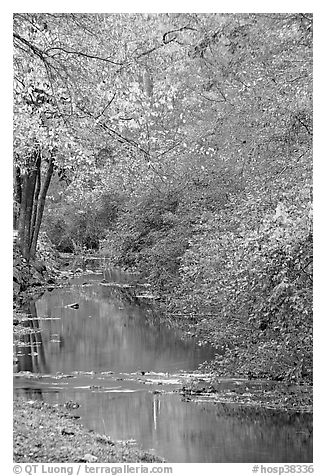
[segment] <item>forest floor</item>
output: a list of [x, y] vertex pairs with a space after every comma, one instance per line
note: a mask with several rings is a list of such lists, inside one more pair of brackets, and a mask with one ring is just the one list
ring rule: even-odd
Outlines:
[[19, 463], [25, 462], [60, 463], [82, 463], [89, 462], [96, 463], [146, 462], [144, 463], [163, 462], [164, 460], [152, 454], [136, 448], [131, 441], [114, 442], [107, 436], [98, 434], [85, 428], [76, 420], [76, 416], [71, 414], [64, 406], [54, 406], [41, 401], [28, 401], [18, 397], [14, 402], [14, 443], [14, 462]]

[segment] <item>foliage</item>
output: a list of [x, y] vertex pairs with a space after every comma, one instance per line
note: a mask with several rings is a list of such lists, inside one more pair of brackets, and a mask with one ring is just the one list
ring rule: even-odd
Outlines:
[[252, 186], [229, 202], [225, 208], [207, 219], [200, 225], [200, 234], [193, 238], [181, 262], [181, 283], [178, 290], [178, 297], [172, 304], [183, 310], [183, 295], [189, 296], [187, 306], [200, 324], [202, 314], [208, 312], [211, 318], [205, 318], [206, 339], [217, 343], [225, 355], [222, 361], [217, 360], [216, 365], [221, 372], [229, 372], [236, 367], [239, 372], [257, 376], [272, 376], [276, 378], [312, 378], [312, 235], [310, 186], [306, 184], [306, 180], [303, 176], [293, 189], [293, 184], [284, 181], [282, 186], [278, 183], [274, 183], [283, 201], [278, 203], [273, 213], [268, 197], [260, 194], [260, 187], [254, 195]]
[[183, 253], [186, 242], [185, 237], [187, 231], [178, 220], [175, 214], [180, 196], [176, 193], [171, 191], [163, 192], [152, 191], [137, 202], [129, 203], [120, 217], [114, 230], [108, 234], [104, 246], [111, 246], [116, 256], [117, 264], [130, 267], [136, 267], [153, 280], [158, 288], [171, 288], [173, 284], [178, 267], [176, 262]]
[[68, 252], [77, 252], [83, 249], [99, 249], [100, 241], [103, 240], [108, 229], [112, 228], [116, 220], [123, 203], [123, 196], [112, 192], [95, 199], [94, 195], [84, 195], [84, 200], [77, 202], [73, 200], [71, 201], [55, 202], [48, 206], [47, 214], [43, 225], [43, 229], [51, 237], [51, 241], [59, 251]]
[[196, 330], [222, 350], [215, 366], [220, 372], [270, 376], [279, 378], [310, 379], [312, 339], [311, 307], [312, 201], [311, 183], [312, 145], [312, 16], [308, 14], [19, 14], [15, 15], [15, 159], [18, 167], [32, 171], [36, 150], [40, 151], [42, 174], [46, 173], [48, 162], [52, 159], [59, 179], [53, 181], [47, 206], [44, 228], [60, 250], [102, 246], [116, 264], [139, 269], [160, 291], [168, 309], [185, 312], [198, 321]]
[[[185, 312], [197, 320], [197, 327], [206, 339], [216, 344], [221, 351], [215, 367], [221, 372], [245, 374], [278, 378], [312, 379], [312, 355], [311, 200], [311, 23], [309, 15], [242, 15], [239, 24], [233, 15], [219, 16], [201, 16], [202, 37], [193, 48], [190, 59], [183, 61], [178, 80], [189, 93], [181, 102], [187, 105], [182, 113], [185, 123], [182, 129], [187, 151], [169, 155], [169, 162], [161, 165], [169, 186], [179, 191], [178, 206], [174, 213], [172, 227], [167, 227], [162, 219], [164, 207], [157, 216], [155, 204], [140, 200], [139, 204], [121, 218], [117, 233], [123, 244], [118, 253], [120, 262], [141, 268], [161, 291], [170, 291], [166, 297], [169, 310]], [[161, 284], [171, 270], [170, 287]]]

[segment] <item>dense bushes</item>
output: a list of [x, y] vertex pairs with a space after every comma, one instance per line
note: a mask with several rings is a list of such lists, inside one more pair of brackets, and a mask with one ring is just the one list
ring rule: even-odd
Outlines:
[[285, 180], [283, 185], [275, 181], [274, 186], [278, 193], [273, 204], [268, 202], [268, 197], [263, 196], [251, 186], [239, 194], [232, 196], [225, 207], [214, 213], [204, 214], [181, 261], [179, 286], [175, 289], [175, 296], [169, 304], [171, 309], [189, 313], [197, 322], [197, 328], [201, 329], [204, 338], [218, 345], [224, 355], [217, 358], [214, 366], [220, 373], [231, 374], [235, 372], [252, 376], [310, 380], [312, 376], [312, 243], [310, 186], [303, 177], [294, 187]]
[[[74, 202], [46, 222], [49, 234], [60, 250], [78, 246], [97, 247], [101, 241], [101, 250], [110, 256], [113, 264], [140, 271], [160, 294], [166, 310], [173, 314], [183, 314], [183, 326], [196, 324], [196, 333], [219, 348], [218, 358], [210, 365], [221, 374], [310, 381], [312, 377], [312, 243], [311, 188], [308, 162], [310, 157], [302, 158], [300, 164], [294, 155], [297, 174], [281, 175], [277, 173], [277, 166], [282, 170], [282, 161], [278, 165], [274, 157], [273, 167], [270, 171], [264, 163], [253, 166], [243, 175], [233, 166], [232, 170], [215, 166], [210, 171], [198, 169], [193, 170], [167, 187], [152, 187], [127, 200], [119, 195], [105, 194], [99, 199], [78, 204]], [[268, 180], [272, 170], [273, 180]]]
[[[143, 272], [155, 287], [159, 289], [167, 310], [174, 314], [184, 314], [183, 327], [190, 316], [189, 326], [196, 322], [196, 329], [203, 339], [211, 342], [221, 350], [212, 366], [221, 374], [250, 376], [311, 381], [312, 377], [312, 234], [311, 201], [309, 180], [304, 177], [294, 185], [285, 180], [283, 185], [274, 181], [275, 194], [273, 202], [261, 194], [259, 186], [248, 186], [242, 192], [231, 186], [218, 196], [218, 184], [212, 180], [203, 194], [198, 192], [198, 187], [188, 186], [178, 193], [164, 193], [152, 192], [138, 202], [127, 207], [119, 219], [113, 233], [109, 234], [119, 265], [134, 267]], [[204, 197], [211, 196], [214, 190], [216, 195], [214, 205]]]
[[161, 192], [157, 190], [153, 190], [137, 201], [131, 202], [126, 206], [118, 220], [114, 229], [107, 234], [107, 238], [103, 244], [104, 248], [110, 248], [117, 265], [128, 267], [136, 267], [161, 290], [172, 289], [178, 276], [179, 261], [188, 243], [189, 226], [185, 225], [178, 214], [178, 208], [181, 196], [178, 192], [172, 191]]
[[128, 203], [120, 214], [115, 226], [107, 235], [106, 245], [111, 251], [116, 264], [140, 270], [160, 293], [166, 309], [171, 315], [182, 314], [184, 327], [196, 325], [196, 331], [201, 337], [217, 346], [219, 354], [211, 366], [221, 374], [312, 381], [312, 244], [311, 187], [308, 175], [275, 179], [269, 186], [270, 195], [260, 193], [269, 171], [263, 172], [258, 166], [247, 173], [245, 188], [241, 189], [234, 180], [227, 179], [227, 174], [219, 174], [203, 177], [198, 174], [166, 191], [151, 190], [138, 199]]
[[60, 205], [52, 208], [47, 215], [43, 227], [53, 243], [59, 251], [66, 252], [72, 252], [80, 250], [84, 248], [98, 250], [100, 242], [105, 236], [106, 232], [114, 223], [124, 200], [122, 196], [117, 193], [105, 193], [100, 198], [95, 198], [90, 195], [84, 197], [83, 201], [67, 201], [60, 202]]
[[122, 211], [113, 230], [109, 231], [103, 246], [111, 251], [111, 255], [117, 265], [137, 268], [160, 291], [173, 291], [179, 283], [179, 273], [181, 260], [191, 241], [193, 234], [197, 232], [198, 224], [201, 220], [203, 213], [210, 213], [224, 206], [227, 201], [227, 194], [235, 187], [231, 172], [223, 166], [216, 166], [211, 174], [203, 172], [201, 168], [195, 169], [180, 179], [176, 179], [166, 188], [153, 188], [136, 200], [131, 200]]

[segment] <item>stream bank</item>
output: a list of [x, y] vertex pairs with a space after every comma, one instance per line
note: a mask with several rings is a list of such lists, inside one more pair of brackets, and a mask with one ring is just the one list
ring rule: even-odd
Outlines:
[[132, 442], [114, 442], [106, 435], [101, 435], [86, 429], [79, 423], [77, 418], [63, 406], [56, 406], [40, 401], [26, 400], [22, 398], [15, 398], [14, 403], [14, 462], [19, 463], [27, 462], [44, 463], [101, 463], [142, 462], [146, 463], [163, 462], [163, 459], [144, 451], [138, 450]]
[[[101, 273], [76, 267], [65, 269], [51, 289], [43, 289], [43, 295], [24, 307], [24, 313], [16, 313], [14, 322], [16, 351], [15, 394], [31, 401], [46, 402], [56, 410], [69, 401], [77, 402], [80, 422], [97, 433], [109, 435], [115, 440], [136, 440], [144, 450], [155, 448], [156, 454], [172, 462], [231, 462], [222, 435], [227, 435], [231, 445], [238, 447], [238, 454], [233, 456], [233, 461], [244, 462], [248, 455], [254, 460], [264, 461], [264, 455], [273, 454], [274, 461], [288, 461], [289, 456], [299, 461], [301, 452], [306, 462], [311, 456], [312, 428], [311, 408], [308, 388], [255, 379], [222, 378], [214, 373], [192, 372], [215, 356], [215, 350], [205, 350], [205, 344], [186, 333], [167, 325], [167, 319], [159, 315], [157, 303], [149, 304], [133, 298], [135, 283], [139, 277], [112, 270]], [[300, 451], [292, 446], [300, 431], [300, 444]], [[178, 444], [168, 445], [172, 434]], [[252, 435], [251, 441], [244, 437], [248, 432]], [[215, 447], [221, 448], [217, 455]]]
[[[241, 405], [270, 408], [286, 411], [312, 412], [313, 398], [313, 386], [305, 381], [298, 382], [289, 380], [280, 382], [270, 379], [258, 379], [244, 373], [235, 368], [231, 375], [227, 372], [215, 371], [213, 358], [199, 364], [199, 373], [210, 375], [209, 381], [201, 381], [197, 379], [180, 387], [179, 392], [188, 401], [198, 399], [201, 394], [207, 401], [218, 402], [224, 402]], [[33, 273], [38, 273], [39, 282], [34, 286], [35, 276], [31, 278], [27, 285], [15, 296], [14, 303], [15, 308], [13, 318], [14, 343], [18, 343], [24, 335], [30, 334], [31, 330], [26, 324], [29, 316], [22, 310], [24, 302], [28, 302], [31, 298], [38, 299], [46, 292], [51, 292], [55, 289], [64, 288], [68, 285], [69, 280], [83, 276], [87, 263], [99, 259], [95, 256], [83, 257], [54, 255], [53, 250], [48, 251], [48, 246], [46, 253], [51, 255], [51, 265], [42, 276], [36, 269]], [[207, 319], [191, 318], [185, 314], [168, 314], [166, 305], [164, 299], [148, 299], [154, 313], [162, 316], [163, 321], [171, 328], [177, 328], [182, 338], [186, 341], [192, 338], [197, 338], [199, 345], [204, 347], [209, 342], [215, 347], [216, 351], [215, 361], [224, 357], [219, 345], [209, 338], [208, 333]], [[137, 273], [129, 274], [132, 278], [132, 285], [129, 280], [118, 283], [111, 280], [110, 276], [102, 280], [103, 287], [108, 287], [132, 302], [139, 303], [135, 289], [142, 289], [143, 284], [137, 285], [139, 277]], [[226, 390], [224, 386], [218, 385], [221, 378], [234, 377], [244, 381], [243, 385]], [[88, 278], [81, 278], [84, 286], [88, 284]], [[150, 296], [151, 290], [144, 291]], [[90, 273], [94, 272], [88, 268]], [[33, 264], [29, 271], [33, 269]]]

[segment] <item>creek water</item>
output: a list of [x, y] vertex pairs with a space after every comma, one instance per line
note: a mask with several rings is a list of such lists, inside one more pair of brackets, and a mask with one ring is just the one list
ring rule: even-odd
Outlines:
[[[190, 372], [195, 372], [199, 364], [214, 357], [214, 349], [209, 346], [201, 346], [193, 339], [182, 340], [178, 331], [170, 328], [152, 310], [150, 305], [137, 303], [118, 288], [102, 281], [104, 276], [109, 282], [128, 283], [134, 279], [113, 271], [104, 273], [88, 273], [69, 281], [66, 287], [54, 289], [28, 305], [29, 319], [26, 324], [33, 329], [15, 349], [16, 363], [14, 385], [15, 393], [30, 399], [42, 399], [51, 403], [78, 402], [79, 407], [73, 411], [80, 416], [84, 425], [115, 440], [130, 440], [171, 462], [312, 462], [311, 416], [267, 410], [242, 409], [238, 411], [226, 405], [185, 402], [175, 391]], [[78, 308], [68, 307], [78, 302]]]

